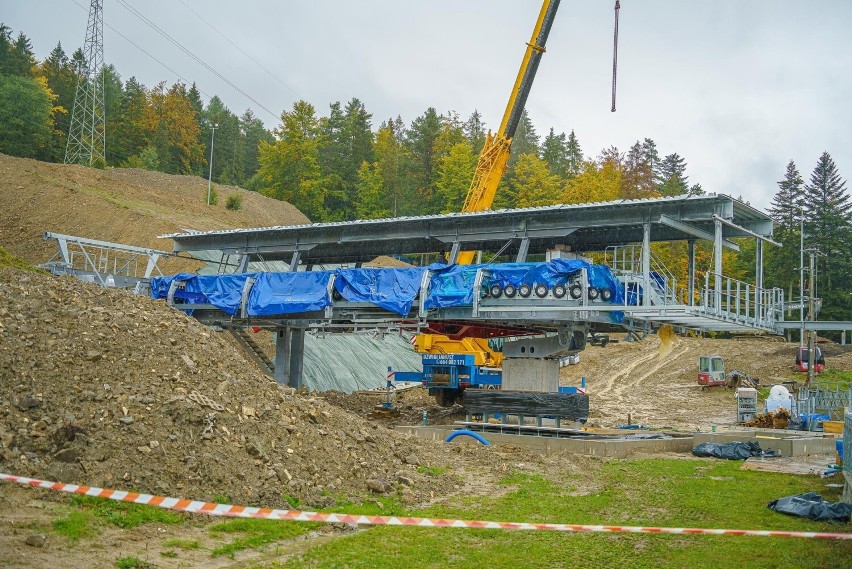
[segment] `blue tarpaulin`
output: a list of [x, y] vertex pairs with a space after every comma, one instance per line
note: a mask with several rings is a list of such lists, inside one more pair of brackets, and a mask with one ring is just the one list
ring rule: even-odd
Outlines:
[[[490, 274], [482, 286], [498, 285], [544, 284], [549, 287], [566, 282], [581, 269], [587, 270], [590, 285], [600, 289], [608, 288], [612, 293], [612, 303], [623, 303], [622, 287], [606, 266], [589, 264], [583, 261], [557, 259], [546, 263], [513, 263], [494, 265], [432, 265], [426, 268], [340, 269], [333, 271], [320, 271], [198, 276], [185, 273], [172, 276], [152, 278], [150, 289], [152, 298], [165, 299], [173, 281], [183, 282], [184, 286], [175, 293], [175, 298], [192, 303], [208, 303], [231, 315], [238, 313], [247, 278], [256, 278], [249, 296], [246, 309], [249, 316], [268, 316], [321, 310], [332, 304], [328, 292], [329, 279], [336, 275], [334, 287], [347, 301], [371, 303], [403, 317], [409, 313], [418, 294], [424, 271], [432, 271], [426, 305], [427, 309], [473, 305], [473, 285], [478, 269], [489, 268]], [[613, 313], [613, 318], [620, 321], [621, 313]]]
[[437, 308], [443, 308], [461, 306], [470, 306], [473, 302], [473, 284], [479, 265], [450, 265], [433, 274], [430, 281], [430, 288], [425, 304], [426, 309]]
[[267, 316], [307, 312], [321, 310], [330, 305], [330, 301], [327, 287], [333, 272], [329, 271], [311, 271], [305, 272], [261, 273], [257, 275], [257, 280], [251, 290], [248, 301], [247, 309], [250, 316]]
[[423, 273], [428, 269], [415, 267], [391, 269], [387, 268], [379, 269], [367, 268], [338, 270], [334, 286], [344, 299], [355, 302], [369, 302], [394, 313], [404, 316], [408, 314], [419, 291]]

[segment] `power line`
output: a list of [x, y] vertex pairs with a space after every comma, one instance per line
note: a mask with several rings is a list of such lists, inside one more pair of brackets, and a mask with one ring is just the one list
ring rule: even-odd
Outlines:
[[280, 117], [274, 113], [211, 66], [192, 52], [129, 4], [124, 0], [117, 0], [119, 4], [129, 11], [147, 25], [156, 31], [179, 49], [189, 56], [235, 90], [254, 103], [261, 109], [265, 111], [271, 116], [278, 120]]
[[[188, 80], [179, 73], [146, 50], [138, 44], [129, 38], [105, 21], [104, 20], [104, 25], [114, 33], [122, 38], [147, 56], [154, 61], [173, 74], [181, 81], [186, 84], [195, 83]], [[209, 100], [212, 98], [210, 95], [198, 88], [199, 93]], [[87, 9], [76, 0], [72, 0], [76, 5], [85, 11]]]
[[277, 82], [290, 91], [296, 96], [301, 98], [301, 95], [294, 89], [286, 83], [251, 55], [245, 51], [238, 45], [222, 32], [205, 19], [183, 0], [178, 1], [191, 12], [200, 20], [227, 41], [234, 47], [253, 62], [261, 69], [277, 81]]

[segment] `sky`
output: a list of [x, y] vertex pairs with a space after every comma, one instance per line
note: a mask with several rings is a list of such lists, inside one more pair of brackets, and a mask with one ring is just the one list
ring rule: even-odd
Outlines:
[[[617, 112], [610, 113], [614, 0], [562, 0], [526, 109], [539, 133], [575, 131], [585, 155], [593, 158], [612, 144], [624, 152], [637, 140], [652, 138], [662, 155], [676, 152], [686, 159], [689, 184], [700, 183], [705, 191], [740, 196], [761, 209], [767, 208], [792, 158], [807, 181], [822, 151], [831, 153], [844, 180], [852, 174], [852, 0], [621, 0]], [[280, 122], [276, 117], [300, 98], [312, 103], [324, 115], [330, 103], [358, 97], [372, 114], [374, 127], [399, 114], [407, 124], [431, 106], [443, 113], [454, 110], [464, 118], [478, 109], [491, 129], [498, 126], [542, 0], [239, 0], [104, 0], [104, 57], [126, 79], [133, 76], [149, 87], [161, 82], [194, 81], [205, 95], [218, 95], [237, 115], [250, 107], [272, 129]], [[89, 0], [0, 0], [0, 22], [29, 37], [39, 60], [47, 56], [59, 40], [68, 54], [84, 43]], [[268, 112], [169, 42], [123, 5], [129, 4], [260, 104]]]

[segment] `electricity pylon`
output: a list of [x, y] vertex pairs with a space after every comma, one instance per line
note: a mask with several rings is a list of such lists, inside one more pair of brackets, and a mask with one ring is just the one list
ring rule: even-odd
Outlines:
[[85, 60], [78, 72], [78, 82], [67, 142], [64, 163], [94, 164], [105, 164], [105, 115], [103, 66], [104, 62], [103, 47], [103, 0], [91, 0], [88, 22], [83, 52]]

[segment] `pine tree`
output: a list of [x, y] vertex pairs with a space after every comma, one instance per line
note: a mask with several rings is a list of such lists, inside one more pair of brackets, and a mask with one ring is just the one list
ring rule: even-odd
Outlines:
[[486, 133], [485, 124], [479, 111], [475, 110], [464, 124], [464, 136], [473, 149], [475, 154], [479, 155], [484, 145], [486, 138]]
[[476, 167], [477, 159], [472, 147], [466, 139], [462, 140], [451, 147], [449, 151], [439, 159], [438, 172], [438, 179], [436, 184], [441, 205], [441, 211], [445, 213], [460, 211], [462, 207], [470, 185]]
[[688, 191], [688, 178], [685, 174], [686, 164], [683, 158], [676, 153], [665, 156], [660, 165], [660, 174], [663, 180], [658, 189], [659, 193], [664, 196], [677, 196], [686, 194]]
[[852, 278], [852, 208], [846, 186], [846, 181], [841, 179], [833, 159], [825, 151], [820, 157], [810, 179], [810, 183], [805, 185], [805, 192], [803, 202], [805, 218], [806, 244], [818, 248], [821, 254], [818, 258], [818, 295], [823, 298], [823, 306], [820, 317], [829, 320], [839, 320], [848, 319], [852, 309], [852, 298], [849, 294], [849, 283]]
[[580, 174], [583, 170], [584, 159], [580, 145], [574, 131], [572, 130], [568, 137], [566, 144], [567, 164], [567, 174], [569, 179]]
[[59, 42], [44, 62], [40, 66], [39, 74], [47, 80], [49, 88], [57, 95], [53, 116], [54, 128], [51, 144], [50, 160], [55, 161], [62, 161], [64, 157], [68, 132], [70, 125], [70, 112], [73, 107], [78, 76], [72, 64]]
[[643, 145], [637, 140], [635, 144], [631, 146], [624, 161], [621, 196], [626, 199], [635, 199], [648, 198], [656, 195], [656, 187], [652, 165]]
[[412, 179], [417, 189], [418, 200], [417, 204], [418, 214], [438, 213], [429, 208], [435, 201], [437, 170], [434, 149], [435, 142], [442, 129], [441, 119], [434, 108], [430, 107], [423, 115], [414, 119], [406, 134], [406, 147], [412, 156], [411, 171]]
[[803, 197], [802, 190], [804, 182], [792, 158], [787, 165], [784, 180], [777, 182], [779, 189], [774, 196], [768, 211], [775, 222], [780, 232], [788, 233], [798, 229], [798, 220], [800, 216], [800, 210], [803, 206]]
[[565, 133], [561, 133], [556, 136], [554, 129], [550, 128], [549, 132], [542, 144], [542, 158], [548, 165], [551, 172], [562, 178], [568, 178], [569, 160], [567, 149], [567, 142]]

